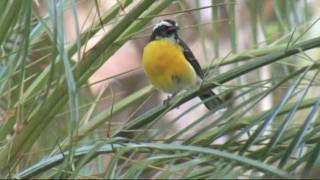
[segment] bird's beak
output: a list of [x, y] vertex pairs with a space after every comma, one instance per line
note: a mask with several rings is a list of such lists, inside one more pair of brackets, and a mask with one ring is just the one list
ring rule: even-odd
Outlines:
[[169, 28], [169, 31], [177, 31], [181, 29], [177, 26], [173, 26]]

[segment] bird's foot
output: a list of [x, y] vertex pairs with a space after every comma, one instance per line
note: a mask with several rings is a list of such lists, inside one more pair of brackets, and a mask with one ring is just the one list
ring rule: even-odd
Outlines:
[[173, 95], [166, 97], [168, 98], [164, 100], [163, 103], [164, 105], [168, 105], [171, 100], [177, 93], [176, 93], [172, 94]]

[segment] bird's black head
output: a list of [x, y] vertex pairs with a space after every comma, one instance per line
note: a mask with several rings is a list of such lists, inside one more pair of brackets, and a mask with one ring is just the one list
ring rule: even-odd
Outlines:
[[166, 19], [161, 21], [154, 26], [153, 31], [151, 38], [151, 40], [153, 40], [165, 38], [172, 38], [176, 39], [178, 36], [177, 37], [177, 33], [179, 29], [179, 28], [176, 22], [172, 20], [168, 19]]

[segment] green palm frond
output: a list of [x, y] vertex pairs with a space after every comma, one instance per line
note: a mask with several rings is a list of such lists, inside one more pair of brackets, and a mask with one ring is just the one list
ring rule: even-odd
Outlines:
[[[320, 130], [319, 115], [320, 102], [319, 85], [319, 56], [320, 38], [317, 32], [319, 25], [319, 15], [313, 8], [318, 2], [309, 2], [301, 0], [271, 1], [211, 1], [209, 6], [198, 0], [184, 1], [176, 0], [146, 1], [116, 0], [106, 12], [99, 7], [105, 1], [93, 1], [90, 12], [96, 11], [96, 17], [84, 31], [80, 24], [80, 13], [78, 7], [83, 1], [30, 1], [12, 0], [0, 2], [0, 9], [3, 14], [0, 18], [0, 139], [1, 143], [0, 156], [0, 175], [4, 178], [106, 178], [110, 179], [155, 178], [169, 179], [206, 178], [309, 178], [316, 177], [319, 166]], [[195, 87], [183, 92], [164, 103], [150, 107], [146, 107], [155, 90], [150, 84], [126, 95], [121, 99], [116, 99], [117, 93], [111, 87], [109, 95], [103, 88], [95, 98], [90, 91], [91, 86], [123, 76], [142, 69], [138, 67], [91, 84], [87, 80], [126, 43], [131, 40], [144, 41], [151, 20], [171, 16], [177, 19], [185, 32], [190, 30], [198, 36], [200, 51], [206, 64], [203, 66], [208, 75], [200, 87]], [[187, 103], [208, 89], [220, 90], [219, 96], [225, 97], [224, 106], [229, 107], [224, 112], [216, 112], [218, 108], [200, 114], [196, 114], [202, 103], [195, 103], [185, 108]], [[67, 45], [66, 25], [64, 15], [68, 9], [71, 13], [76, 40]], [[240, 46], [243, 34], [242, 27], [248, 28], [246, 49]], [[101, 31], [105, 32], [93, 47], [86, 49], [89, 43]], [[117, 123], [113, 118], [126, 112], [130, 114], [122, 121]], [[184, 16], [193, 18], [195, 25], [184, 26]], [[205, 21], [205, 15], [200, 13], [206, 9], [212, 17], [210, 22]], [[180, 106], [183, 110], [173, 116], [167, 116]], [[47, 12], [44, 16], [36, 10], [43, 6]], [[250, 15], [246, 19], [240, 19], [238, 12]], [[99, 105], [104, 100], [110, 103], [99, 110]], [[190, 114], [194, 115], [191, 123], [186, 121]], [[182, 124], [184, 128], [176, 128], [177, 124]]]

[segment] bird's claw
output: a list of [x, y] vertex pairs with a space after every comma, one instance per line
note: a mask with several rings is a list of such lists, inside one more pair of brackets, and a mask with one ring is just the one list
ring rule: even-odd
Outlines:
[[168, 98], [164, 100], [163, 103], [164, 105], [168, 105], [173, 97], [177, 94], [175, 93], [176, 94], [171, 94], [173, 95], [166, 97]]

